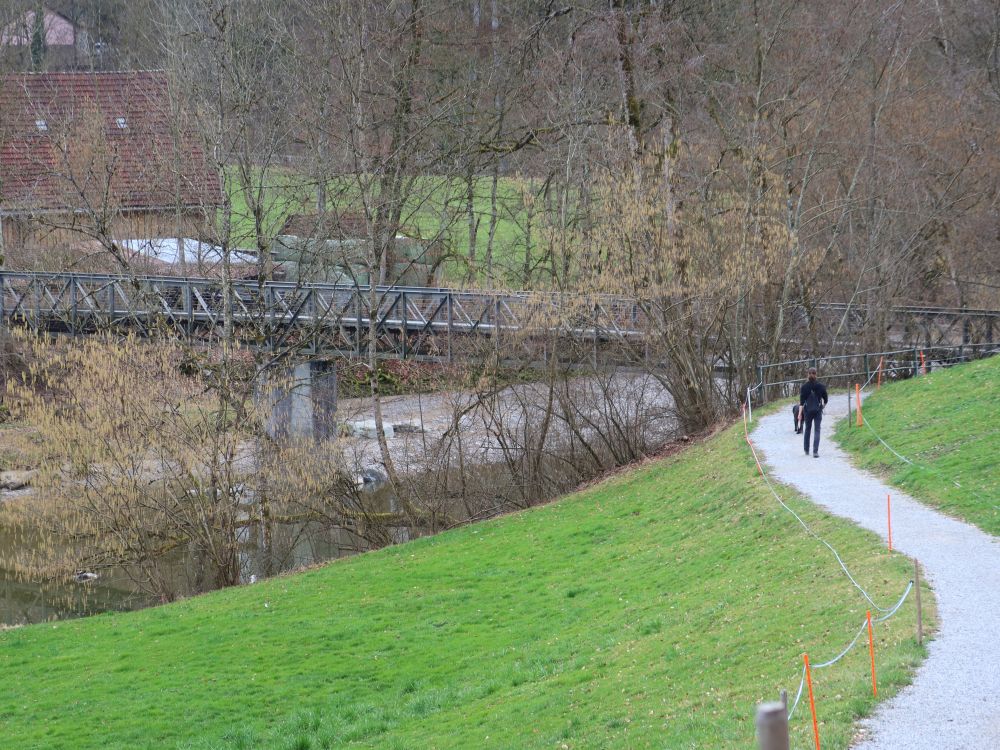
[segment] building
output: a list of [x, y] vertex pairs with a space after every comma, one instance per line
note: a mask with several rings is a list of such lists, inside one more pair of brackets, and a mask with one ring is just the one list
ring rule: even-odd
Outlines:
[[115, 239], [156, 238], [211, 238], [218, 206], [222, 203], [220, 178], [196, 132], [184, 126], [183, 112], [171, 103], [168, 79], [164, 72], [34, 73], [6, 75], [0, 81], [0, 218], [4, 250], [9, 265], [38, 266], [47, 249], [99, 244], [106, 246]]
[[87, 68], [91, 66], [93, 49], [90, 36], [86, 31], [61, 14], [43, 7], [40, 15], [36, 10], [29, 10], [5, 25], [0, 31], [0, 55], [9, 66], [24, 69], [38, 69], [49, 70]]

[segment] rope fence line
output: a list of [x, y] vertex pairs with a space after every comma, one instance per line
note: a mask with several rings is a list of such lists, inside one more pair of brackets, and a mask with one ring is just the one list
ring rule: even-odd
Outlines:
[[[835, 549], [808, 526], [779, 496], [765, 472], [749, 435], [749, 422], [752, 418], [752, 399], [755, 392], [765, 387], [762, 395], [766, 395], [765, 379], [763, 375], [756, 385], [747, 387], [746, 400], [741, 409], [744, 423], [745, 438], [761, 476], [779, 504], [794, 516], [807, 532], [830, 549], [852, 583], [872, 605], [882, 613], [874, 622], [883, 623], [897, 613], [915, 586], [914, 580], [910, 580], [899, 600], [891, 608], [885, 609], [878, 606], [854, 578]], [[884, 359], [880, 358], [877, 368], [870, 370], [866, 367], [868, 377], [862, 385], [856, 386], [858, 394], [859, 423], [863, 422], [882, 446], [902, 462], [932, 474], [979, 499], [987, 499], [973, 489], [963, 487], [961, 483], [944, 473], [906, 457], [886, 442], [866, 418], [862, 418], [860, 412], [862, 392], [866, 396], [873, 392], [868, 388], [877, 375], [880, 383], [885, 372]], [[825, 662], [810, 665], [806, 655], [800, 677], [800, 683], [791, 707], [787, 712], [787, 720], [791, 722], [808, 681], [812, 701], [812, 685], [809, 681], [811, 669], [827, 668], [837, 663], [855, 647], [865, 631], [869, 631], [869, 648], [872, 648], [870, 630], [869, 612], [848, 645], [835, 657]], [[921, 350], [919, 371], [914, 364], [913, 375], [926, 374], [927, 367]], [[919, 589], [917, 593], [918, 623], [918, 643], [920, 639]], [[872, 652], [872, 683], [875, 690], [875, 671], [874, 652]], [[1000, 353], [994, 344], [993, 350], [985, 354]], [[815, 743], [819, 746], [818, 729]], [[813, 720], [815, 729], [815, 711], [813, 707]], [[868, 355], [863, 355], [867, 366]], [[915, 567], [916, 575], [920, 571]], [[994, 508], [1000, 509], [995, 503]]]
[[[951, 484], [956, 488], [978, 499], [990, 504], [995, 508], [999, 507], [992, 503], [992, 499], [981, 494], [974, 489], [966, 487], [949, 475], [931, 467], [913, 460], [900, 453], [888, 443], [881, 436], [872, 426], [869, 419], [865, 417], [861, 421], [883, 447], [901, 461], [908, 465], [933, 475]], [[867, 382], [860, 387], [863, 393], [870, 383], [871, 377]]]
[[[785, 503], [775, 489], [762, 464], [749, 434], [749, 426], [750, 400], [752, 393], [759, 385], [747, 391], [747, 403], [743, 405], [742, 412], [744, 427], [745, 440], [750, 449], [759, 473], [771, 493], [780, 505], [793, 516], [808, 534], [828, 548], [833, 554], [841, 568], [852, 584], [872, 606], [883, 614], [875, 619], [876, 623], [884, 622], [896, 614], [908, 597], [914, 586], [913, 580], [909, 581], [903, 593], [892, 607], [882, 607], [875, 602], [868, 593], [856, 580], [835, 548], [810, 527], [792, 508]], [[812, 669], [827, 668], [837, 663], [853, 649], [868, 626], [868, 620], [866, 615], [854, 637], [838, 655], [828, 661], [811, 665]], [[787, 719], [791, 721], [802, 695], [807, 679], [807, 667], [803, 665], [800, 681], [794, 702], [788, 712]]]
[[789, 506], [781, 499], [763, 468], [748, 432], [748, 424], [746, 411], [743, 412], [744, 422], [745, 439], [751, 451], [759, 472], [771, 493], [782, 507], [793, 516], [808, 534], [827, 547], [832, 553], [847, 577], [869, 603], [880, 612], [885, 612], [889, 609], [882, 607], [875, 602], [868, 593], [856, 580], [844, 562], [837, 550], [818, 534]]
[[[886, 609], [878, 606], [851, 574], [838, 553], [828, 542], [813, 531], [781, 498], [775, 490], [762, 465], [750, 437], [749, 422], [752, 418], [752, 404], [753, 394], [765, 387], [765, 379], [762, 375], [758, 383], [747, 388], [746, 401], [742, 406], [744, 435], [762, 479], [781, 506], [794, 516], [807, 532], [829, 548], [851, 582], [882, 615], [875, 619], [876, 623], [884, 622], [897, 613], [914, 587], [914, 580], [909, 581], [902, 595], [893, 607]], [[822, 669], [836, 664], [855, 647], [866, 629], [870, 629], [869, 616], [867, 615], [850, 642], [836, 657], [825, 662], [810, 665], [806, 656], [799, 681], [799, 686], [787, 718], [791, 721], [809, 679], [810, 669]], [[908, 458], [891, 446], [859, 411], [859, 423], [863, 422], [882, 446], [902, 462], [932, 474], [979, 499], [986, 499], [974, 489], [963, 487], [961, 483], [941, 471]], [[884, 357], [879, 359], [878, 367], [873, 370], [867, 368], [868, 355], [864, 355], [868, 376], [862, 385], [856, 386], [858, 397], [858, 407], [860, 411], [862, 391], [869, 396], [871, 383], [877, 375], [880, 383], [885, 372]], [[914, 364], [913, 375], [926, 374], [927, 367], [921, 350], [919, 371]], [[872, 657], [872, 682], [874, 690], [875, 665], [873, 652]], [[920, 597], [917, 591], [918, 611]], [[995, 348], [986, 355], [997, 352]], [[817, 735], [817, 748], [820, 739]], [[810, 683], [810, 701], [812, 688]], [[815, 709], [813, 711], [815, 725]]]
[[[851, 651], [869, 624], [865, 616], [858, 631], [847, 647], [831, 660], [818, 664], [811, 664], [812, 669], [819, 669], [829, 667], [836, 663]], [[914, 582], [911, 580], [898, 601], [886, 614], [874, 619], [872, 623], [881, 623], [892, 617], [908, 597], [914, 586]], [[788, 717], [790, 721], [802, 692], [805, 679], [805, 669], [803, 668], [800, 684], [795, 701], [789, 712]]]

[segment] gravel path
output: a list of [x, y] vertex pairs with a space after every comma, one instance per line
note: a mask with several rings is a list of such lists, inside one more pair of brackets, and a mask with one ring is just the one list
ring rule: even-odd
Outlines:
[[886, 537], [885, 496], [892, 494], [893, 548], [919, 560], [937, 596], [940, 630], [929, 644], [929, 657], [917, 671], [913, 684], [879, 707], [873, 717], [863, 720], [857, 750], [974, 750], [1000, 747], [1000, 541], [972, 526], [940, 514], [852, 466], [830, 438], [834, 422], [847, 414], [847, 395], [836, 393], [826, 409], [819, 460], [803, 455], [802, 437], [792, 432], [791, 408], [758, 421], [751, 437], [765, 458], [773, 477], [796, 488], [819, 505]]

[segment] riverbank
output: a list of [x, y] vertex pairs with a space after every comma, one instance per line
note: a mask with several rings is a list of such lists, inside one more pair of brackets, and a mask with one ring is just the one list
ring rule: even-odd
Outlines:
[[[299, 747], [587, 747], [618, 748], [653, 745], [745, 748], [753, 738], [753, 705], [797, 684], [803, 651], [826, 652], [853, 636], [860, 602], [855, 589], [760, 483], [742, 439], [742, 424], [680, 453], [539, 508], [282, 577], [157, 608], [0, 633], [0, 676], [10, 687], [0, 699], [8, 747], [132, 748], [137, 747], [262, 748], [291, 743]], [[886, 556], [877, 538], [813, 508], [789, 491], [782, 496], [836, 547], [874, 597], [894, 600], [905, 587], [911, 569], [902, 559]], [[824, 747], [847, 747], [856, 717], [873, 706], [861, 654], [824, 673]], [[880, 660], [888, 675], [879, 695], [894, 693], [922, 652], [912, 640], [911, 614], [902, 610], [881, 645]], [[793, 742], [807, 739], [800, 725]]]

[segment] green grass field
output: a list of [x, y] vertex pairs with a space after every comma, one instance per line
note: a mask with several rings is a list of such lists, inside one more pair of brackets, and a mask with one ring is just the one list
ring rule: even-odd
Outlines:
[[[819, 663], [845, 647], [863, 619], [866, 605], [827, 551], [779, 507], [756, 474], [739, 425], [668, 459], [659, 460], [546, 506], [292, 575], [148, 610], [0, 632], [0, 732], [5, 750], [32, 748], [279, 748], [747, 748], [753, 746], [755, 704], [798, 689], [803, 650]], [[838, 549], [860, 582], [881, 602], [893, 603], [904, 589], [912, 567], [907, 559], [886, 553], [879, 539], [783, 491], [790, 504]], [[847, 748], [855, 719], [873, 708], [867, 650], [862, 644], [834, 667], [814, 673], [823, 748]], [[912, 596], [896, 617], [876, 628], [880, 699], [894, 694], [923, 655], [915, 640]], [[808, 704], [804, 698], [792, 723], [793, 747], [812, 743]], [[933, 598], [926, 595], [925, 618], [933, 620]]]
[[[468, 254], [469, 240], [468, 218], [465, 213], [466, 187], [465, 182], [428, 176], [419, 178], [414, 184], [401, 221], [404, 226], [415, 228], [424, 238], [440, 238], [449, 255], [442, 268], [445, 282], [457, 284], [467, 281], [469, 274]], [[516, 278], [524, 261], [525, 241], [524, 190], [532, 190], [525, 179], [506, 177], [499, 180], [497, 194], [498, 218], [494, 241], [494, 281]], [[287, 170], [276, 169], [269, 172], [264, 228], [268, 236], [277, 233], [290, 213], [315, 212], [316, 190], [301, 177]], [[477, 275], [485, 281], [483, 267], [489, 241], [489, 225], [491, 209], [491, 178], [483, 177], [476, 179], [473, 204], [478, 227], [476, 238], [476, 253], [479, 266]], [[234, 243], [251, 248], [254, 244], [254, 222], [234, 172], [229, 172], [226, 182], [232, 204]], [[329, 183], [328, 204], [341, 210], [357, 212], [361, 210], [360, 193], [353, 179], [347, 177]]]
[[882, 446], [869, 429], [855, 427], [844, 422], [837, 427], [837, 437], [843, 447], [856, 455], [859, 465], [885, 475], [889, 482], [950, 514], [971, 522], [990, 534], [1000, 536], [1000, 358], [994, 357], [885, 386], [863, 402], [863, 416], [884, 441], [917, 465], [907, 465]]
[[[264, 232], [269, 236], [277, 234], [290, 214], [315, 211], [315, 191], [293, 172], [283, 169], [271, 169], [264, 179], [268, 186], [264, 202]], [[228, 193], [232, 208], [232, 227], [234, 244], [245, 247], [254, 247], [255, 224], [245, 196], [241, 190], [237, 173], [234, 168], [225, 172], [224, 186]], [[253, 179], [259, 180], [259, 175]]]

